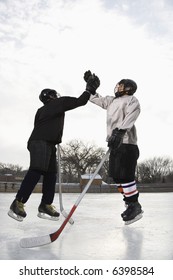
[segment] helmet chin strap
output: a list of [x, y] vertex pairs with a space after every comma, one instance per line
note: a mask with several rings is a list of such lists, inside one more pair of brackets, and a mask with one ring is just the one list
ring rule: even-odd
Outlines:
[[120, 92], [119, 91], [115, 92], [116, 99], [117, 98], [127, 94], [128, 96], [128, 91], [122, 91]]
[[116, 98], [120, 97], [124, 95], [124, 91], [122, 92], [118, 92], [118, 90], [115, 94]]
[[51, 96], [50, 94], [50, 99], [56, 99], [60, 97], [61, 97], [60, 93], [56, 92], [56, 95], [52, 94]]
[[114, 91], [114, 93], [116, 97], [116, 98], [120, 97], [124, 95], [130, 95], [129, 92], [130, 88], [122, 91]]

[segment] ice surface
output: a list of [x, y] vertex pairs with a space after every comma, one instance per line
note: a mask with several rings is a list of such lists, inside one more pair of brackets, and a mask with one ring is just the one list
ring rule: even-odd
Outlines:
[[[7, 213], [15, 195], [14, 193], [0, 193], [0, 208], [1, 218], [0, 241], [0, 259], [5, 260], [100, 260], [173, 260], [173, 193], [140, 193], [140, 199], [144, 212], [143, 218], [131, 225], [125, 226], [120, 216], [124, 208], [124, 204], [122, 200], [121, 194], [96, 194], [92, 193], [86, 194], [73, 215], [74, 225], [67, 224], [64, 230], [56, 241], [48, 245], [36, 248], [28, 249], [21, 248], [19, 243], [21, 238], [26, 237], [43, 236], [51, 233], [57, 230], [63, 222], [64, 218], [62, 214], [59, 221], [42, 220], [37, 217], [37, 209], [42, 195], [33, 193], [26, 205], [25, 209], [28, 215], [23, 222], [18, 222], [10, 218]], [[66, 212], [69, 212], [80, 194], [73, 194], [67, 193], [63, 195], [63, 202]], [[53, 202], [59, 209], [59, 198], [57, 193]]]

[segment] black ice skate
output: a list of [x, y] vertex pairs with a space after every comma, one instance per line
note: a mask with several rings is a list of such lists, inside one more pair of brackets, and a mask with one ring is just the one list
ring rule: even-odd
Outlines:
[[132, 203], [128, 203], [128, 207], [127, 208], [121, 215], [121, 216], [123, 220], [124, 222], [125, 220], [125, 225], [128, 225], [142, 218], [143, 211], [140, 204], [138, 203], [140, 202], [130, 202]]
[[56, 221], [60, 219], [59, 218], [60, 214], [56, 211], [55, 207], [52, 205], [41, 203], [39, 206], [38, 211], [38, 215], [36, 215], [40, 218], [52, 220]]
[[12, 204], [11, 204], [9, 212], [8, 210], [8, 215], [12, 218], [18, 221], [22, 222], [23, 220], [26, 216], [27, 215], [24, 209], [24, 204], [16, 199], [15, 199]]

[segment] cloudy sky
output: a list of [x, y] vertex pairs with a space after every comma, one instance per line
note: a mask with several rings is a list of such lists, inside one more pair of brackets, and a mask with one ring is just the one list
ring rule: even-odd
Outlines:
[[[139, 86], [136, 95], [140, 102], [142, 111], [136, 123], [138, 134], [138, 142], [141, 153], [140, 161], [156, 156], [168, 156], [173, 157], [173, 151], [172, 147], [173, 139], [172, 127], [173, 123], [172, 97], [173, 53], [173, 2], [169, 0], [94, 0], [90, 1], [86, 0], [0, 0], [0, 148], [0, 162], [18, 164], [24, 168], [28, 168], [29, 160], [29, 154], [26, 148], [26, 144], [32, 130], [35, 112], [42, 105], [38, 98], [40, 91], [47, 87], [54, 88], [64, 96], [68, 95], [77, 97], [85, 90], [85, 83], [83, 79], [83, 73], [89, 69], [98, 75], [102, 83], [98, 91], [101, 95], [112, 95], [115, 84], [122, 78], [130, 78], [135, 80]], [[106, 111], [88, 102], [86, 106], [66, 113], [63, 141], [63, 145], [73, 139], [80, 139], [85, 142], [93, 143], [106, 149]]]

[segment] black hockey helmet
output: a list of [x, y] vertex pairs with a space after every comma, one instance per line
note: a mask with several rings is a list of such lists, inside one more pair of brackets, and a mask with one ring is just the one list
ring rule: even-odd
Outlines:
[[132, 81], [134, 80], [128, 79], [123, 79], [117, 84], [124, 84], [124, 92], [125, 92], [129, 95], [133, 95], [136, 91], [137, 90], [137, 86], [136, 82]]
[[60, 97], [60, 94], [55, 91], [56, 90], [45, 88], [47, 89], [43, 89], [40, 94], [39, 97], [40, 101], [44, 103], [45, 104], [53, 98], [57, 98]]

